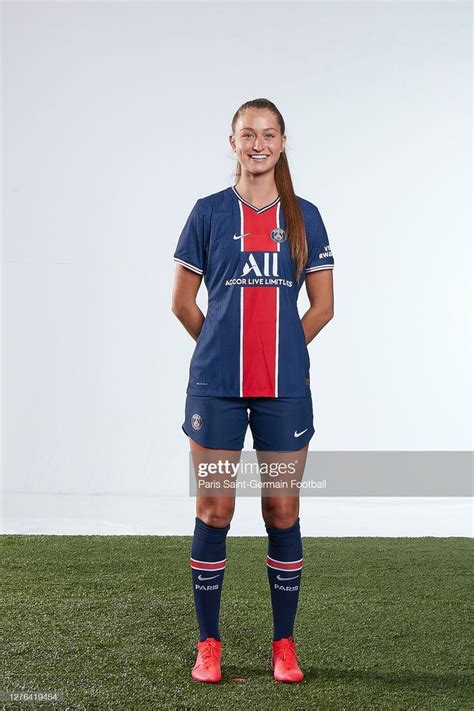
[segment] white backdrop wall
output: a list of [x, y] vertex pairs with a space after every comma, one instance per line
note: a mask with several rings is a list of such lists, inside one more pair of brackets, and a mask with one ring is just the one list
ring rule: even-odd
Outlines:
[[[278, 105], [287, 123], [287, 153], [297, 194], [319, 205], [335, 256], [335, 317], [309, 346], [317, 433], [309, 446], [322, 450], [472, 450], [470, 157], [471, 135], [470, 3], [316, 3], [4, 2], [3, 9], [2, 131], [4, 267], [3, 292], [3, 528], [12, 532], [122, 532], [191, 533], [195, 502], [188, 497], [188, 441], [181, 429], [189, 362], [195, 343], [170, 311], [175, 266], [172, 257], [180, 231], [196, 199], [233, 184], [234, 156], [228, 142], [231, 118], [241, 102], [264, 95]], [[306, 535], [463, 535], [469, 527], [467, 502], [448, 500], [442, 516], [433, 502], [399, 502], [412, 510], [411, 524], [401, 525], [400, 507], [388, 501], [349, 501], [342, 517], [339, 501], [305, 499]], [[262, 533], [258, 500], [240, 500], [233, 528], [236, 533]], [[299, 303], [301, 315], [309, 305], [303, 286]], [[203, 283], [198, 301], [205, 312], [206, 295]]]

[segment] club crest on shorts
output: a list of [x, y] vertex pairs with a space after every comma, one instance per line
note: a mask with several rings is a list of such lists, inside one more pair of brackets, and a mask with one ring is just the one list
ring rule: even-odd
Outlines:
[[202, 425], [202, 419], [200, 415], [196, 413], [194, 413], [191, 418], [191, 424], [193, 428], [193, 429], [197, 430], [201, 429]]
[[276, 228], [271, 231], [270, 236], [272, 240], [278, 243], [288, 240], [287, 239], [286, 231], [281, 228]]

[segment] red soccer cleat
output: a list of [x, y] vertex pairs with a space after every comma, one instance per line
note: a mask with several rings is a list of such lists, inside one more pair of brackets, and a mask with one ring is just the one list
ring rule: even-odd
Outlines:
[[222, 676], [221, 671], [221, 642], [210, 636], [203, 641], [198, 643], [198, 653], [196, 661], [191, 674], [193, 679], [198, 681], [215, 683], [220, 681]]
[[288, 637], [276, 641], [272, 641], [272, 660], [271, 665], [274, 672], [274, 679], [281, 682], [299, 682], [305, 677], [297, 662], [298, 658], [296, 651], [297, 644], [294, 641], [293, 637]]

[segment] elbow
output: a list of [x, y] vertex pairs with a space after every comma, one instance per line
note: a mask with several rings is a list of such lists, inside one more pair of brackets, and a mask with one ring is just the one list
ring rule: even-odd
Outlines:
[[186, 303], [181, 301], [177, 301], [173, 300], [171, 307], [171, 310], [178, 320], [182, 321], [190, 311], [190, 306]]
[[316, 305], [316, 304], [312, 307], [314, 311], [318, 318], [326, 323], [330, 321], [334, 316], [334, 308], [332, 304], [324, 306], [320, 304]]
[[183, 308], [181, 304], [174, 302], [172, 302], [171, 309], [172, 313], [180, 320], [181, 316], [182, 316]]

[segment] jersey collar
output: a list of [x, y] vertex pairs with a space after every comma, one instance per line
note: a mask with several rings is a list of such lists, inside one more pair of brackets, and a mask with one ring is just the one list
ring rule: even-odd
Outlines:
[[279, 195], [274, 201], [267, 205], [261, 208], [256, 207], [244, 199], [238, 192], [235, 185], [230, 187], [237, 200], [246, 205], [257, 213], [261, 213], [267, 210], [277, 204], [281, 200]]

